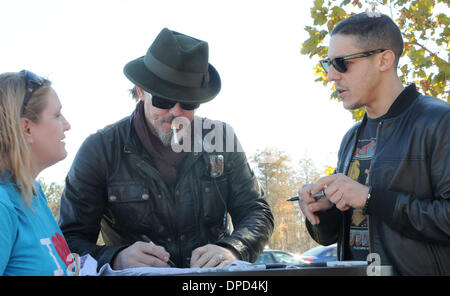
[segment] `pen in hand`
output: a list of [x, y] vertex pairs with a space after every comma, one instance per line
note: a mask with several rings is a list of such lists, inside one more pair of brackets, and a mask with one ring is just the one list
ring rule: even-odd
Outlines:
[[[326, 197], [324, 190], [323, 188], [322, 190], [310, 196], [316, 200], [314, 201], [318, 201], [320, 198], [325, 197]], [[297, 196], [292, 197], [286, 200], [289, 201], [295, 201], [300, 200], [300, 196], [297, 195]]]
[[[146, 242], [151, 244], [155, 245], [151, 239], [147, 236], [145, 235], [141, 235], [141, 239]], [[168, 259], [167, 263], [168, 263], [170, 267], [176, 267], [176, 266], [172, 260]]]

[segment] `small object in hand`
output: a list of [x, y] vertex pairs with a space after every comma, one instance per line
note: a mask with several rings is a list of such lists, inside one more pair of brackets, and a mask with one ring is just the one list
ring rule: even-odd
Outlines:
[[173, 132], [173, 139], [175, 144], [179, 145], [179, 142], [177, 132], [176, 124], [173, 121], [171, 127], [171, 128]]
[[[320, 191], [310, 196], [316, 200], [314, 201], [318, 201], [320, 198], [325, 197], [326, 197], [324, 190], [324, 189]], [[295, 201], [300, 200], [300, 196], [296, 196], [292, 197], [286, 200], [289, 201]]]
[[[141, 235], [142, 240], [148, 243], [155, 245], [151, 239], [147, 236], [145, 235]], [[175, 263], [171, 260], [169, 258], [167, 262], [170, 266], [171, 267], [176, 267]]]

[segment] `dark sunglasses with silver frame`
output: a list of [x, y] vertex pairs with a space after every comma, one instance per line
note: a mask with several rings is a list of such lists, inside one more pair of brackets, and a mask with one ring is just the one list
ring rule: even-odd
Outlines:
[[326, 58], [319, 61], [322, 67], [326, 73], [328, 73], [332, 65], [338, 72], [343, 73], [347, 72], [347, 60], [359, 58], [366, 57], [370, 56], [374, 54], [383, 52], [387, 49], [375, 49], [377, 50], [373, 50], [352, 54], [340, 57], [337, 57], [333, 59]]
[[[171, 101], [167, 99], [158, 96], [152, 95], [150, 93], [152, 105], [155, 107], [162, 109], [170, 109], [174, 107], [177, 103], [178, 102]], [[180, 107], [185, 110], [193, 110], [197, 109], [200, 105], [201, 104], [196, 104], [180, 103]]]
[[26, 106], [29, 102], [33, 94], [36, 90], [44, 85], [45, 80], [41, 77], [30, 71], [26, 70], [21, 70], [19, 73], [23, 74], [25, 78], [26, 84], [26, 91], [22, 106], [23, 106], [22, 110], [22, 114], [23, 113]]

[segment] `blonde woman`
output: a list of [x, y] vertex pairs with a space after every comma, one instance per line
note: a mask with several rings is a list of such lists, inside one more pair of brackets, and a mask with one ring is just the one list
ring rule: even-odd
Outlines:
[[72, 257], [62, 233], [53, 216], [48, 206], [46, 198], [39, 183], [34, 180], [41, 171], [65, 158], [67, 154], [63, 140], [65, 132], [70, 129], [70, 125], [61, 113], [61, 104], [49, 81], [29, 71], [24, 70], [17, 73], [6, 73], [0, 74], [0, 230], [0, 275], [64, 275], [72, 273], [75, 268]]

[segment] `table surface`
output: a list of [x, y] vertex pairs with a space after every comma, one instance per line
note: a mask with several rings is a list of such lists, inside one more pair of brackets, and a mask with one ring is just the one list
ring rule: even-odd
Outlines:
[[[213, 272], [193, 274], [185, 274], [188, 276], [368, 276], [368, 266], [350, 266], [348, 267], [310, 267], [288, 268], [274, 268], [262, 270], [231, 271], [227, 272]], [[379, 272], [375, 275], [389, 276], [392, 275], [392, 266], [380, 266]], [[370, 271], [374, 271], [372, 267]]]

